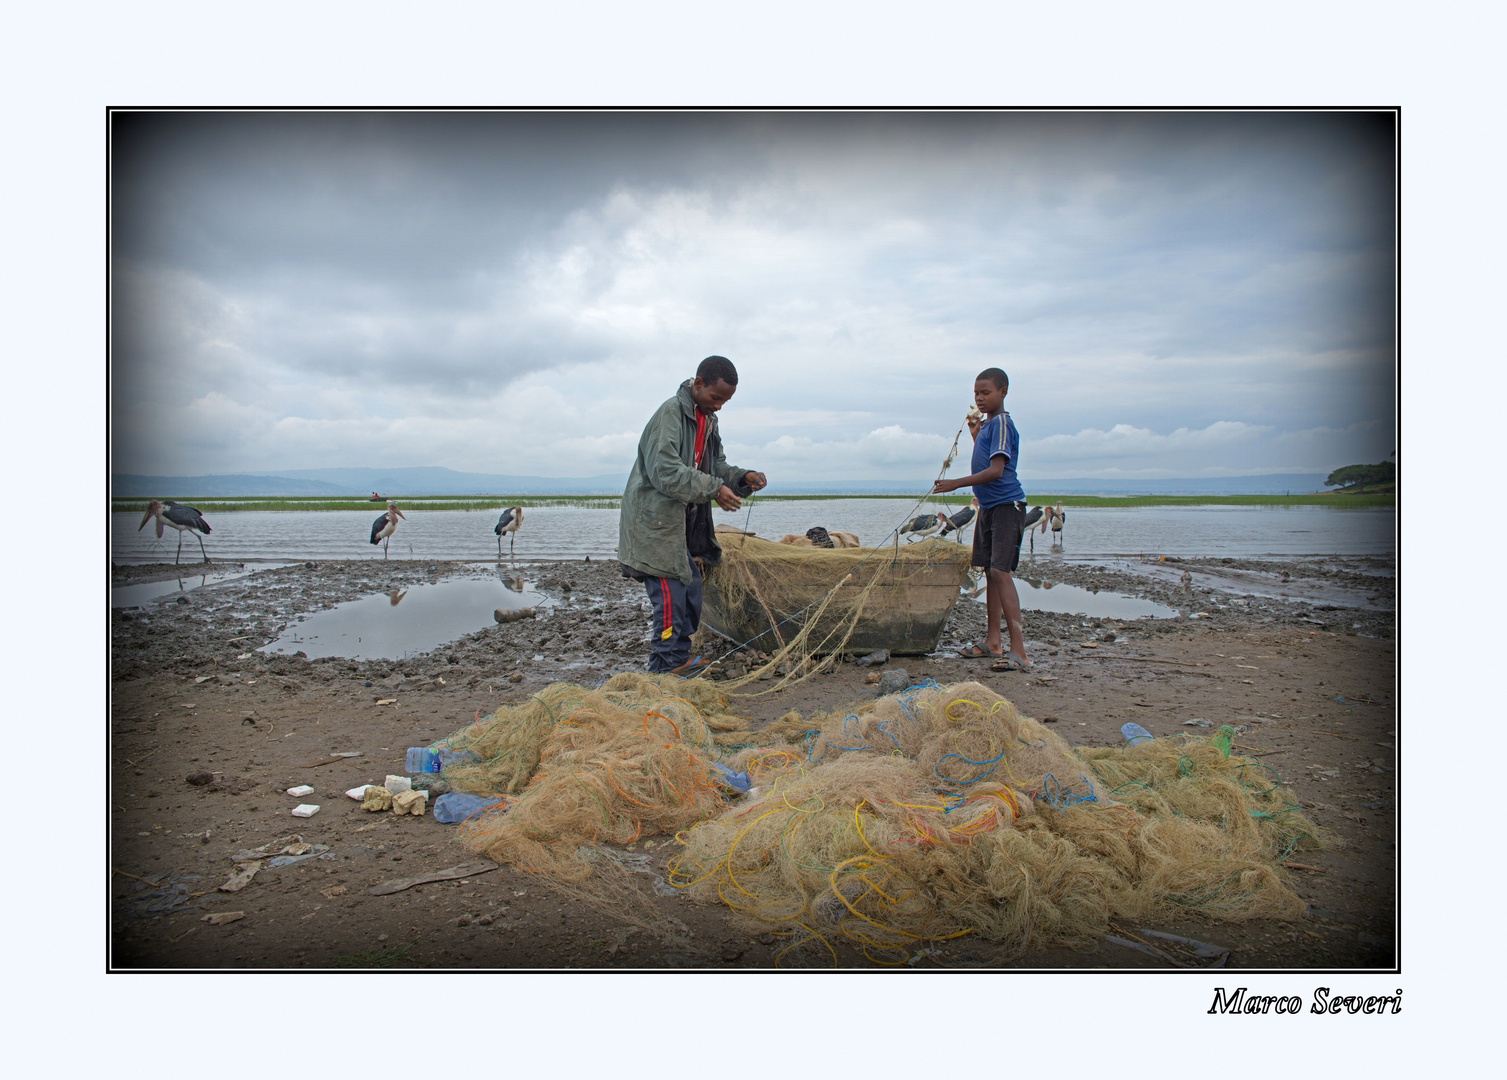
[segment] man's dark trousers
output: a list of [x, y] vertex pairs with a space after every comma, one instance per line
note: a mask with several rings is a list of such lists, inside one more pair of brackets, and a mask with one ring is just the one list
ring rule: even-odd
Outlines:
[[645, 584], [653, 609], [653, 629], [648, 671], [665, 672], [681, 665], [690, 658], [691, 638], [699, 627], [702, 607], [702, 575], [696, 560], [691, 558], [692, 581], [688, 586], [675, 578], [645, 578]]

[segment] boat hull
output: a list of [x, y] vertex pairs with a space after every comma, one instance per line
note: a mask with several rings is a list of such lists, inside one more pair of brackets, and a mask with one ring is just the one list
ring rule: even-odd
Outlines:
[[[881, 581], [870, 594], [851, 636], [841, 647], [844, 652], [865, 653], [885, 649], [900, 655], [935, 652], [943, 629], [968, 579], [968, 566], [957, 562], [905, 567], [904, 580]], [[819, 603], [842, 575], [824, 567], [792, 567], [780, 578], [780, 597], [774, 602], [743, 590], [740, 598], [730, 602], [727, 590], [719, 587], [719, 573], [708, 574], [703, 585], [703, 624], [724, 638], [772, 653], [799, 632], [807, 615], [797, 613]], [[862, 583], [843, 585], [813, 630], [807, 647], [820, 655], [822, 642], [835, 631], [862, 591]], [[836, 648], [841, 638], [840, 630], [829, 644]]]

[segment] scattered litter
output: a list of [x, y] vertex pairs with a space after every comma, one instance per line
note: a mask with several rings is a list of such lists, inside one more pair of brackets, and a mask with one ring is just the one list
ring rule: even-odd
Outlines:
[[318, 891], [327, 899], [332, 900], [339, 896], [343, 895], [348, 891], [345, 885], [338, 885]]
[[214, 676], [199, 676], [195, 678], [195, 684], [201, 684], [214, 678]]
[[315, 789], [312, 785], [299, 785], [286, 790], [286, 794], [297, 797], [301, 797], [313, 793]]
[[868, 666], [885, 664], [890, 659], [890, 653], [888, 649], [881, 649], [860, 658], [855, 662], [859, 666]]
[[308, 818], [313, 816], [320, 810], [320, 806], [316, 804], [300, 804], [291, 811], [293, 817]]
[[725, 786], [739, 793], [747, 793], [752, 786], [747, 771], [735, 772], [718, 761], [710, 763], [718, 774], [717, 779]]
[[354, 800], [359, 801], [364, 800], [367, 791], [373, 785], [362, 785], [354, 788], [349, 789], [345, 792], [346, 796]]
[[250, 653], [243, 653], [236, 656], [236, 660], [242, 660], [249, 659], [252, 654]]
[[453, 792], [440, 795], [436, 800], [433, 810], [433, 815], [436, 821], [446, 824], [461, 822], [484, 808], [501, 804], [504, 800], [500, 797], [487, 797]]
[[1121, 726], [1121, 733], [1131, 747], [1143, 742], [1151, 741], [1155, 738], [1149, 731], [1140, 725], [1132, 722], [1128, 722]]
[[499, 865], [491, 861], [473, 864], [466, 864], [412, 877], [395, 879], [373, 886], [367, 890], [370, 895], [386, 895], [402, 891], [420, 884], [466, 878], [497, 870]]
[[386, 788], [373, 785], [368, 785], [365, 789], [362, 805], [363, 809], [369, 811], [385, 811], [392, 807], [393, 793]]
[[1183, 726], [1188, 726], [1207, 727], [1211, 726], [1211, 722], [1205, 719], [1199, 718], [1195, 718], [1183, 721]]
[[245, 911], [231, 911], [227, 912], [218, 912], [205, 915], [199, 920], [216, 926], [241, 920], [245, 917]]
[[384, 785], [385, 789], [394, 794], [411, 790], [412, 786], [412, 782], [409, 777], [389, 774], [385, 777]]
[[281, 853], [285, 855], [301, 855], [307, 853], [313, 849], [313, 845], [306, 842], [298, 842], [287, 846]]
[[1078, 644], [1081, 649], [1098, 649], [1098, 644], [1094, 642], [1083, 642]]
[[229, 879], [218, 887], [218, 891], [233, 893], [239, 891], [247, 885], [262, 867], [261, 861], [258, 860], [239, 864], [236, 870]]
[[391, 698], [386, 699], [379, 699], [374, 703], [379, 706], [388, 705], [392, 705], [397, 703], [397, 699]]
[[277, 869], [295, 864], [315, 858], [335, 858], [327, 854], [330, 850], [330, 846], [321, 844], [315, 845], [306, 845], [299, 845], [304, 849], [301, 853], [284, 854], [270, 860], [267, 864], [267, 869]]

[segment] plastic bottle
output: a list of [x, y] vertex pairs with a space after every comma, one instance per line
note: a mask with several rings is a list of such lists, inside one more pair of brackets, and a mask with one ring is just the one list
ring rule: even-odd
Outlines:
[[461, 793], [447, 793], [436, 799], [433, 809], [433, 815], [436, 821], [447, 824], [462, 821], [485, 807], [496, 805], [504, 801], [499, 797], [485, 797]]
[[475, 760], [474, 756], [464, 751], [457, 751], [441, 746], [411, 747], [406, 750], [405, 769], [409, 774], [428, 773], [440, 773], [444, 767], [457, 762]]
[[1233, 727], [1229, 725], [1222, 725], [1216, 735], [1211, 739], [1211, 743], [1220, 753], [1221, 758], [1227, 759], [1230, 753], [1232, 740], [1236, 733]]

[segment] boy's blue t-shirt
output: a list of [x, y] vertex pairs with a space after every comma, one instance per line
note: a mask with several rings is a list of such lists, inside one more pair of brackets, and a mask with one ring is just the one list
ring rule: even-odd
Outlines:
[[1003, 454], [1006, 459], [1004, 471], [1000, 477], [991, 483], [972, 486], [981, 508], [988, 508], [1008, 502], [1024, 502], [1025, 496], [1016, 472], [1019, 440], [1018, 434], [1007, 412], [1002, 412], [983, 423], [975, 440], [971, 462], [971, 472], [975, 474], [986, 470], [995, 455]]

